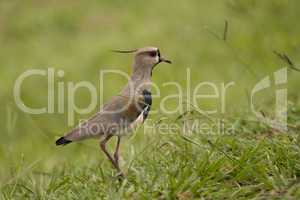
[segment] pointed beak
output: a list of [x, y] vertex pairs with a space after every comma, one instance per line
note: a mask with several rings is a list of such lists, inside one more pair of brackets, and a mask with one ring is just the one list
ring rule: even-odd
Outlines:
[[169, 60], [164, 58], [165, 57], [160, 57], [159, 60], [159, 62], [163, 62], [171, 64], [173, 63]]

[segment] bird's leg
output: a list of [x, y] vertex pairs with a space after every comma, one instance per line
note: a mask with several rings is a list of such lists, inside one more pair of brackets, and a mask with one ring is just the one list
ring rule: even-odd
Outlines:
[[109, 153], [106, 149], [106, 144], [112, 136], [113, 135], [109, 135], [105, 137], [100, 143], [100, 147], [103, 152], [104, 152], [107, 157], [111, 162], [116, 169], [120, 172], [121, 171], [119, 167]]
[[120, 144], [121, 136], [117, 136], [117, 144], [116, 149], [114, 155], [115, 162], [119, 167], [119, 148]]

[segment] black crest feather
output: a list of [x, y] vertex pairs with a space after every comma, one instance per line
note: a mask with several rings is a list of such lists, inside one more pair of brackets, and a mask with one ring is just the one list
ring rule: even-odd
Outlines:
[[119, 53], [133, 53], [137, 51], [139, 49], [134, 49], [132, 50], [111, 50], [112, 52]]

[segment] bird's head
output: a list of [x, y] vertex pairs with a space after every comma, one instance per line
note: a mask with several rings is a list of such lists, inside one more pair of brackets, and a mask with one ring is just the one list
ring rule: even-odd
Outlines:
[[159, 49], [155, 47], [145, 47], [137, 50], [135, 54], [135, 63], [139, 66], [151, 67], [152, 68], [156, 66], [158, 64], [162, 62], [165, 62], [171, 64], [171, 61], [164, 58], [161, 54]]
[[135, 54], [134, 59], [134, 63], [133, 68], [134, 71], [139, 70], [145, 70], [149, 69], [151, 70], [157, 65], [162, 62], [168, 63], [171, 64], [171, 61], [165, 58], [161, 55], [160, 50], [156, 47], [145, 47], [143, 48], [132, 50], [127, 51], [115, 50], [115, 52], [124, 53], [133, 53]]

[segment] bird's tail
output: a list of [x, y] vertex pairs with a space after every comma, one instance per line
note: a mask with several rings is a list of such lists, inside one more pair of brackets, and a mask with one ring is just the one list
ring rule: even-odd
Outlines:
[[72, 142], [72, 141], [65, 139], [65, 137], [60, 137], [62, 138], [59, 138], [56, 142], [57, 147], [59, 145], [66, 145]]

